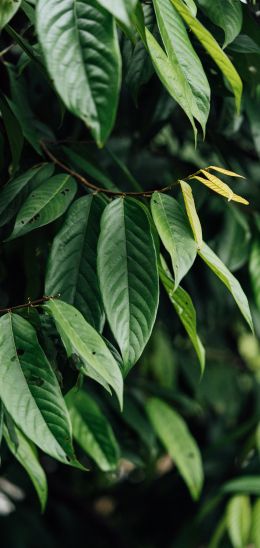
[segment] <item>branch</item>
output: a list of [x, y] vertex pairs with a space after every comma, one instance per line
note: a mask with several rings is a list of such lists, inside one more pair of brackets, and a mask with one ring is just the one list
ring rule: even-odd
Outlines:
[[31, 308], [39, 306], [39, 305], [52, 299], [56, 299], [60, 297], [60, 293], [56, 295], [50, 296], [43, 296], [42, 298], [32, 301], [28, 297], [28, 302], [23, 304], [18, 305], [0, 309], [0, 313], [4, 313], [11, 312], [15, 310], [26, 308]]

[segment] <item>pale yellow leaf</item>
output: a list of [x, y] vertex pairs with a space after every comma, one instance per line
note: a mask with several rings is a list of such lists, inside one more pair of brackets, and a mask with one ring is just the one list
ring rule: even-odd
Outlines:
[[208, 170], [212, 169], [210, 170], [216, 171], [225, 175], [233, 177], [245, 178], [245, 177], [241, 175], [231, 171], [225, 169], [217, 166], [210, 166], [206, 169]]
[[249, 202], [245, 199], [234, 193], [230, 187], [225, 183], [215, 176], [203, 170], [200, 172], [208, 178], [205, 178], [195, 175], [190, 178], [194, 178], [198, 180], [203, 184], [215, 192], [225, 197], [230, 201], [232, 200], [243, 204], [248, 205]]
[[199, 249], [201, 248], [203, 241], [201, 224], [197, 213], [191, 187], [189, 184], [182, 180], [180, 180], [180, 183], [183, 195], [186, 210], [196, 243], [197, 243]]

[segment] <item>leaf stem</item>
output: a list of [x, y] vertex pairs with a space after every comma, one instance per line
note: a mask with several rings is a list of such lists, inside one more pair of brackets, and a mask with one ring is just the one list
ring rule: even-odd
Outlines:
[[24, 308], [36, 307], [43, 303], [52, 299], [56, 299], [60, 297], [59, 293], [58, 295], [44, 296], [36, 300], [31, 301], [29, 297], [27, 302], [19, 305], [2, 308], [0, 309], [0, 313], [5, 313]]

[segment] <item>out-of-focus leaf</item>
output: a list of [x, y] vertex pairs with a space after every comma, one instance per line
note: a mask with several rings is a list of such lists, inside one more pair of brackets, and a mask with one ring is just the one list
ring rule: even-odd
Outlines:
[[20, 125], [16, 117], [13, 113], [9, 106], [8, 102], [5, 96], [0, 92], [0, 109], [2, 116], [8, 139], [10, 146], [12, 157], [12, 171], [15, 172], [19, 164], [22, 151], [23, 147], [23, 136]]
[[9, 22], [18, 10], [21, 4], [21, 0], [1, 0], [0, 11], [0, 30]]
[[226, 520], [228, 533], [233, 547], [236, 548], [243, 548], [246, 546], [249, 539], [249, 536], [251, 524], [251, 511], [250, 500], [248, 496], [244, 495], [237, 495], [232, 497], [228, 504], [226, 514]]
[[255, 239], [252, 245], [250, 256], [249, 265], [249, 269], [251, 280], [253, 290], [256, 303], [260, 311], [260, 236], [258, 235]]
[[253, 495], [260, 496], [260, 475], [250, 475], [246, 476], [243, 476], [229, 481], [221, 488], [221, 492], [225, 494], [235, 493], [242, 494], [248, 494]]
[[206, 15], [214, 24], [218, 26], [223, 30], [225, 35], [225, 39], [223, 47], [225, 47], [235, 39], [240, 32], [243, 18], [242, 13], [242, 8], [240, 3], [236, 0], [214, 0], [214, 2], [211, 0], [199, 0], [199, 5], [203, 11]]
[[254, 548], [260, 548], [260, 498], [258, 498], [255, 502], [252, 509], [252, 527], [251, 531], [252, 541], [254, 545]]
[[224, 263], [232, 272], [237, 270], [243, 266], [248, 259], [250, 248], [251, 233], [249, 225], [245, 216], [241, 214], [239, 210], [232, 207], [229, 207], [226, 212], [224, 227], [219, 237], [219, 244], [217, 250], [219, 256]]

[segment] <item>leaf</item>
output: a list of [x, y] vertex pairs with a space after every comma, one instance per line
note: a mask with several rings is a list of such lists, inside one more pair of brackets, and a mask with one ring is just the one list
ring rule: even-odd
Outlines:
[[36, 8], [37, 32], [45, 58], [48, 70], [58, 92], [68, 109], [86, 123], [99, 146], [105, 142], [110, 133], [114, 123], [116, 113], [121, 77], [121, 62], [115, 23], [113, 17], [94, 0], [69, 0], [65, 3], [54, 0], [38, 0]]
[[182, 417], [175, 411], [165, 403], [159, 399], [155, 398], [149, 398], [146, 405], [148, 415], [157, 435], [173, 460], [188, 488], [193, 499], [196, 500], [199, 498], [203, 483], [203, 470], [200, 452], [196, 442], [190, 433], [186, 424]]
[[[19, 164], [22, 151], [23, 147], [23, 136], [20, 125], [16, 117], [13, 113], [9, 106], [8, 102], [5, 96], [0, 92], [0, 108], [2, 116], [8, 139], [11, 151], [12, 157], [12, 171], [15, 172]], [[1, 18], [1, 11], [0, 16]]]
[[230, 60], [224, 52], [211, 34], [192, 14], [182, 1], [183, 0], [171, 0], [174, 6], [191, 30], [195, 35], [218, 66], [228, 81], [233, 91], [235, 98], [237, 111], [239, 112], [242, 92], [242, 82], [236, 70]]
[[106, 315], [112, 331], [121, 351], [124, 362], [124, 373], [126, 374], [136, 362], [140, 356], [150, 336], [156, 317], [159, 295], [159, 284], [156, 254], [148, 216], [140, 203], [131, 198], [118, 198], [109, 204], [104, 211], [101, 221], [101, 232], [98, 245], [98, 272], [101, 292]]
[[131, 20], [135, 10], [137, 2], [137, 0], [97, 0], [99, 4], [107, 10], [124, 26], [131, 31], [132, 29], [132, 24]]
[[229, 207], [225, 214], [225, 220], [222, 232], [219, 236], [219, 244], [217, 248], [217, 254], [227, 267], [233, 272], [243, 266], [248, 260], [250, 248], [251, 233], [249, 225], [244, 215], [242, 215], [238, 209], [233, 207]]
[[23, 204], [17, 216], [13, 231], [7, 240], [10, 240], [19, 237], [35, 229], [50, 223], [59, 217], [65, 212], [75, 195], [77, 188], [77, 183], [72, 177], [66, 174], [59, 174], [45, 181], [33, 191], [32, 191]]
[[205, 367], [205, 350], [197, 333], [197, 327], [196, 312], [191, 298], [185, 290], [179, 286], [175, 291], [174, 288], [174, 281], [170, 279], [166, 272], [160, 269], [160, 278], [177, 313], [190, 339], [197, 354], [200, 364], [202, 375]]
[[251, 524], [251, 511], [250, 500], [248, 496], [242, 495], [238, 495], [233, 497], [232, 497], [228, 504], [226, 514], [226, 520], [228, 533], [233, 547], [236, 548], [243, 548], [246, 546], [249, 539], [249, 536]]
[[197, 251], [197, 247], [192, 234], [188, 221], [181, 207], [174, 198], [162, 193], [156, 192], [152, 194], [151, 204], [151, 208], [153, 219], [163, 244], [171, 256], [175, 279], [175, 288], [176, 290], [180, 282], [190, 269], [196, 257]]
[[45, 295], [52, 295], [60, 294], [62, 300], [73, 305], [82, 313], [84, 317], [96, 330], [101, 331], [104, 325], [104, 312], [98, 283], [97, 270], [97, 245], [100, 227], [100, 219], [106, 203], [103, 199], [92, 194], [81, 198], [74, 202], [68, 211], [65, 221], [58, 233], [54, 238], [48, 262], [45, 286]]
[[115, 470], [117, 468], [120, 452], [114, 433], [108, 421], [93, 398], [83, 390], [78, 391], [74, 389], [66, 396], [66, 401], [69, 411], [73, 429], [73, 435], [75, 439], [81, 447], [96, 463], [102, 471], [106, 472]]
[[62, 462], [68, 464], [76, 465], [71, 439], [71, 426], [67, 410], [58, 383], [56, 376], [43, 351], [39, 344], [35, 329], [23, 318], [15, 314], [7, 313], [0, 320], [0, 355], [1, 359], [0, 380], [0, 396], [6, 409], [16, 424], [26, 436], [45, 452]]
[[89, 367], [95, 371], [107, 384], [113, 388], [122, 408], [123, 392], [123, 382], [122, 375], [117, 363], [100, 335], [95, 330], [92, 326], [85, 321], [81, 313], [71, 305], [57, 300], [50, 300], [43, 308], [53, 317], [58, 331], [61, 337], [69, 357], [75, 354], [83, 361], [82, 365], [81, 372], [87, 375], [89, 374]]
[[216, 166], [210, 166], [206, 169], [209, 170], [211, 170], [219, 172], [222, 174], [233, 177], [244, 178], [246, 178], [245, 177], [241, 175], [223, 168]]
[[54, 168], [53, 164], [41, 164], [32, 168], [11, 180], [1, 188], [0, 195], [0, 226], [2, 226], [9, 221], [17, 212], [23, 200], [25, 200], [31, 189], [31, 191], [39, 185], [42, 182], [47, 179], [53, 174]]
[[234, 193], [229, 186], [214, 175], [204, 170], [199, 170], [206, 178], [195, 175], [190, 177], [199, 181], [203, 184], [208, 187], [215, 192], [225, 197], [230, 201], [235, 201], [247, 205], [250, 203], [247, 200]]
[[210, 107], [210, 88], [200, 60], [191, 43], [184, 24], [179, 14], [173, 6], [171, 0], [154, 0], [154, 5], [158, 24], [161, 36], [169, 59], [174, 71], [176, 65], [178, 65], [191, 91], [191, 107], [194, 118], [198, 120], [202, 127], [204, 134]]
[[15, 425], [14, 427], [16, 437], [18, 442], [18, 446], [15, 445], [9, 435], [7, 428], [5, 428], [4, 433], [5, 440], [11, 452], [27, 472], [33, 484], [38, 495], [42, 511], [44, 511], [46, 505], [48, 492], [47, 479], [44, 471], [39, 462], [36, 449], [34, 446]]
[[260, 475], [256, 476], [257, 475], [250, 475], [248, 476], [244, 476], [231, 480], [224, 485], [221, 490], [223, 494], [230, 493], [248, 494], [253, 495], [260, 496]]
[[9, 22], [18, 10], [21, 4], [21, 0], [1, 0], [0, 13], [0, 30]]
[[213, 23], [221, 28], [224, 32], [225, 36], [225, 40], [223, 46], [225, 47], [234, 40], [241, 30], [243, 17], [241, 4], [236, 0], [214, 0], [214, 2], [211, 0], [199, 0], [199, 5], [205, 14]]
[[189, 184], [184, 181], [180, 180], [180, 183], [182, 191], [185, 204], [186, 210], [192, 230], [194, 238], [199, 248], [202, 246], [203, 241], [201, 224], [197, 213], [195, 204], [191, 188]]
[[258, 498], [254, 504], [252, 511], [252, 540], [254, 547], [255, 548], [260, 548], [260, 498]]
[[73, 167], [79, 168], [84, 174], [88, 173], [87, 174], [105, 188], [111, 190], [118, 190], [118, 189], [113, 182], [108, 176], [105, 172], [98, 167], [98, 162], [94, 158], [92, 162], [89, 158], [87, 160], [85, 152], [83, 157], [79, 154], [70, 148], [66, 147], [63, 147], [63, 152], [64, 151], [66, 156], [69, 160]]
[[259, 235], [255, 239], [252, 245], [249, 262], [249, 269], [253, 291], [256, 303], [259, 310], [260, 310], [260, 240]]
[[162, 83], [168, 92], [172, 97], [182, 108], [189, 119], [194, 131], [195, 139], [197, 134], [196, 126], [195, 126], [193, 113], [194, 109], [194, 102], [192, 93], [189, 85], [178, 63], [173, 64], [167, 56], [152, 34], [149, 29], [145, 28], [145, 43], [153, 64], [155, 70]]
[[249, 325], [252, 331], [254, 331], [252, 319], [247, 298], [239, 282], [238, 281], [222, 262], [216, 254], [210, 248], [205, 242], [202, 247], [198, 252], [200, 256], [211, 269], [219, 278], [229, 290], [237, 304], [242, 314]]

